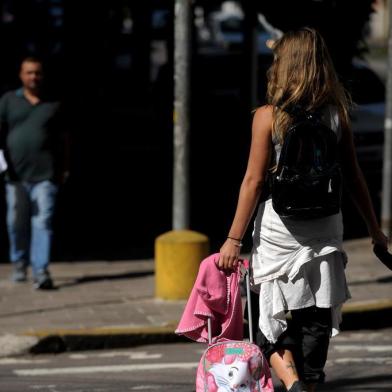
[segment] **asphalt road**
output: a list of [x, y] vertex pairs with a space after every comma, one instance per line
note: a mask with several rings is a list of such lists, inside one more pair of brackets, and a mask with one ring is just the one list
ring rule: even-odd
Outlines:
[[[194, 391], [194, 379], [195, 369], [203, 349], [202, 344], [188, 343], [142, 346], [126, 350], [64, 353], [60, 355], [47, 355], [0, 358], [0, 392], [26, 392], [31, 391], [54, 392], [97, 392], [156, 391], [189, 392]], [[332, 340], [328, 362], [326, 367], [327, 383], [318, 391], [351, 392], [381, 392], [392, 391], [392, 329], [374, 331], [345, 332]], [[284, 391], [278, 386], [277, 392]]]

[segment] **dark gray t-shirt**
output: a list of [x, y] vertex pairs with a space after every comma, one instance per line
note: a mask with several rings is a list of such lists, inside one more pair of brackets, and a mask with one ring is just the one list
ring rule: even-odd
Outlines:
[[25, 97], [21, 88], [4, 94], [0, 100], [0, 110], [1, 132], [5, 132], [5, 147], [9, 169], [7, 175], [7, 180], [26, 181], [35, 182], [55, 179], [61, 152], [61, 133], [62, 126], [60, 116], [60, 102], [42, 99], [37, 105], [31, 104]]

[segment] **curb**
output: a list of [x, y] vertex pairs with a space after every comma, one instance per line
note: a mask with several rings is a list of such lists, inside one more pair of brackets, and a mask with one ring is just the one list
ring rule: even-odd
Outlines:
[[342, 317], [341, 330], [344, 331], [366, 329], [379, 329], [392, 327], [392, 299], [381, 299], [377, 300], [361, 301], [346, 304], [343, 306], [342, 313]]
[[[28, 351], [33, 354], [52, 353], [58, 353], [66, 351], [73, 351], [126, 348], [149, 344], [169, 343], [180, 342], [189, 342], [191, 341], [183, 336], [178, 336], [174, 332], [178, 322], [173, 321], [164, 325], [154, 326], [119, 327], [43, 330], [23, 334], [20, 338], [28, 336], [36, 338], [36, 342]], [[344, 305], [342, 311], [342, 318], [341, 331], [353, 331], [363, 329], [378, 329], [392, 327], [392, 299], [381, 299], [376, 301], [366, 301], [349, 303]]]
[[76, 329], [41, 330], [23, 334], [23, 336], [37, 337], [38, 341], [30, 347], [29, 352], [33, 354], [54, 353], [58, 353], [66, 351], [79, 351], [105, 349], [113, 349], [134, 347], [140, 345], [166, 343], [181, 342], [187, 342], [190, 340], [182, 336], [178, 336], [173, 332], [178, 324], [174, 322], [170, 322], [164, 325], [158, 326], [116, 327], [86, 328]]

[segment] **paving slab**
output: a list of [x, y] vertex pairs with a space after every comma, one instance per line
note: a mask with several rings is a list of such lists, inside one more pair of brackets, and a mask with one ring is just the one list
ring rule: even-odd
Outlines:
[[[12, 351], [12, 346], [21, 347], [21, 352], [27, 350], [35, 352], [124, 347], [151, 342], [172, 341], [183, 338], [175, 336], [173, 332], [183, 311], [186, 301], [166, 301], [154, 298], [154, 259], [147, 260], [76, 262], [52, 262], [51, 269], [56, 288], [52, 291], [38, 291], [33, 289], [31, 282], [16, 284], [9, 281], [11, 266], [7, 264], [0, 264], [0, 339], [10, 340], [6, 350], [0, 350], [0, 357]], [[392, 327], [392, 273], [373, 255], [370, 238], [345, 241], [344, 247], [348, 255], [347, 277], [352, 298], [343, 307], [343, 329]], [[24, 339], [17, 343], [17, 337]], [[25, 340], [30, 337], [34, 340]]]

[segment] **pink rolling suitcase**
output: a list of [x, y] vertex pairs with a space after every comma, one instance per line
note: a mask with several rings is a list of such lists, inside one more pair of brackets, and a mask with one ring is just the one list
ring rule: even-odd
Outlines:
[[249, 332], [250, 341], [222, 340], [212, 344], [211, 327], [211, 320], [208, 318], [208, 335], [209, 345], [202, 355], [197, 371], [196, 382], [196, 392], [269, 392], [274, 391], [271, 375], [268, 363], [259, 347], [253, 343], [253, 338], [251, 306], [249, 275], [248, 270], [242, 264], [241, 268], [242, 276], [246, 276], [246, 287], [248, 306]]

